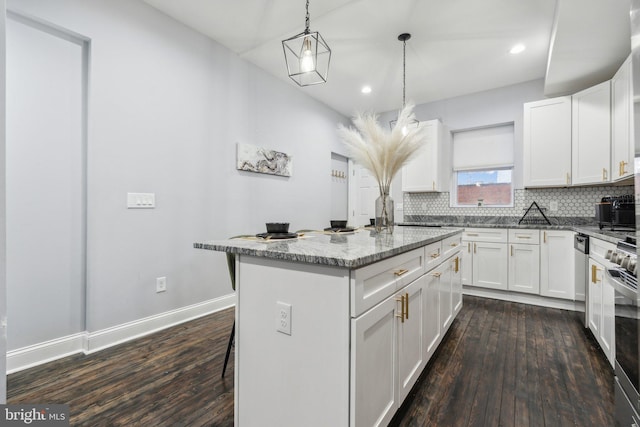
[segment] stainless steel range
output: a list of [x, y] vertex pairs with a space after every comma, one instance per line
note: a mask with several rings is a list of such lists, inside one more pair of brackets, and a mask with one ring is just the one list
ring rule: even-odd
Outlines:
[[616, 251], [608, 252], [607, 257], [618, 266], [607, 269], [608, 279], [615, 290], [615, 352], [616, 356], [615, 373], [616, 425], [625, 426], [635, 425], [640, 426], [640, 382], [639, 371], [640, 365], [638, 341], [639, 323], [637, 280], [637, 250], [635, 237], [629, 237], [624, 241], [618, 243]]

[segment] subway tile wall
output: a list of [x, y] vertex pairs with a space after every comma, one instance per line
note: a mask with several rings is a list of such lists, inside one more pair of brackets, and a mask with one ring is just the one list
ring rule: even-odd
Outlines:
[[[443, 215], [466, 216], [509, 216], [518, 217], [523, 215], [525, 210], [535, 201], [542, 208], [546, 208], [545, 212], [548, 216], [559, 217], [595, 217], [595, 204], [604, 196], [614, 196], [634, 194], [634, 186], [601, 186], [597, 187], [557, 188], [535, 189], [516, 189], [514, 196], [514, 207], [501, 208], [481, 207], [450, 207], [450, 192], [434, 193], [404, 193], [403, 197], [404, 213], [405, 217], [411, 215]], [[550, 211], [550, 201], [558, 201], [558, 211]]]

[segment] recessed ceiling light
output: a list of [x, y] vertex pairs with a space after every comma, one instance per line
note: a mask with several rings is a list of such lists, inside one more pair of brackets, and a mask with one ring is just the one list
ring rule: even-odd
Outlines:
[[362, 87], [361, 91], [363, 94], [367, 94], [371, 93], [372, 89], [371, 87], [367, 85]]
[[517, 54], [523, 52], [526, 48], [527, 47], [523, 44], [517, 44], [513, 46], [510, 51], [511, 54]]

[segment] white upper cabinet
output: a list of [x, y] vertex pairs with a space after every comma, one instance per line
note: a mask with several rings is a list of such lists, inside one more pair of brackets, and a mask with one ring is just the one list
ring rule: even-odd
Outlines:
[[419, 126], [424, 127], [427, 136], [425, 145], [420, 151], [417, 156], [402, 168], [402, 191], [407, 192], [433, 192], [448, 191], [450, 170], [449, 154], [449, 133], [438, 119], [428, 121], [420, 122]]
[[571, 97], [558, 97], [524, 104], [523, 130], [524, 150], [524, 187], [566, 186], [571, 184]]
[[629, 177], [633, 175], [634, 146], [631, 131], [631, 120], [633, 108], [632, 89], [631, 56], [629, 56], [612, 79], [611, 86], [611, 179], [615, 181]]
[[611, 181], [610, 169], [611, 165], [611, 106], [611, 87], [610, 80], [577, 93], [572, 98], [572, 184], [577, 185], [602, 183]]

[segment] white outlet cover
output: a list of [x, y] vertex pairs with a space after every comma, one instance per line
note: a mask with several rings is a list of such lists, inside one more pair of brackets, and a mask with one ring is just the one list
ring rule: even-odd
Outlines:
[[276, 317], [275, 315], [276, 329], [277, 331], [287, 335], [291, 335], [291, 304], [286, 303], [278, 301], [276, 305]]

